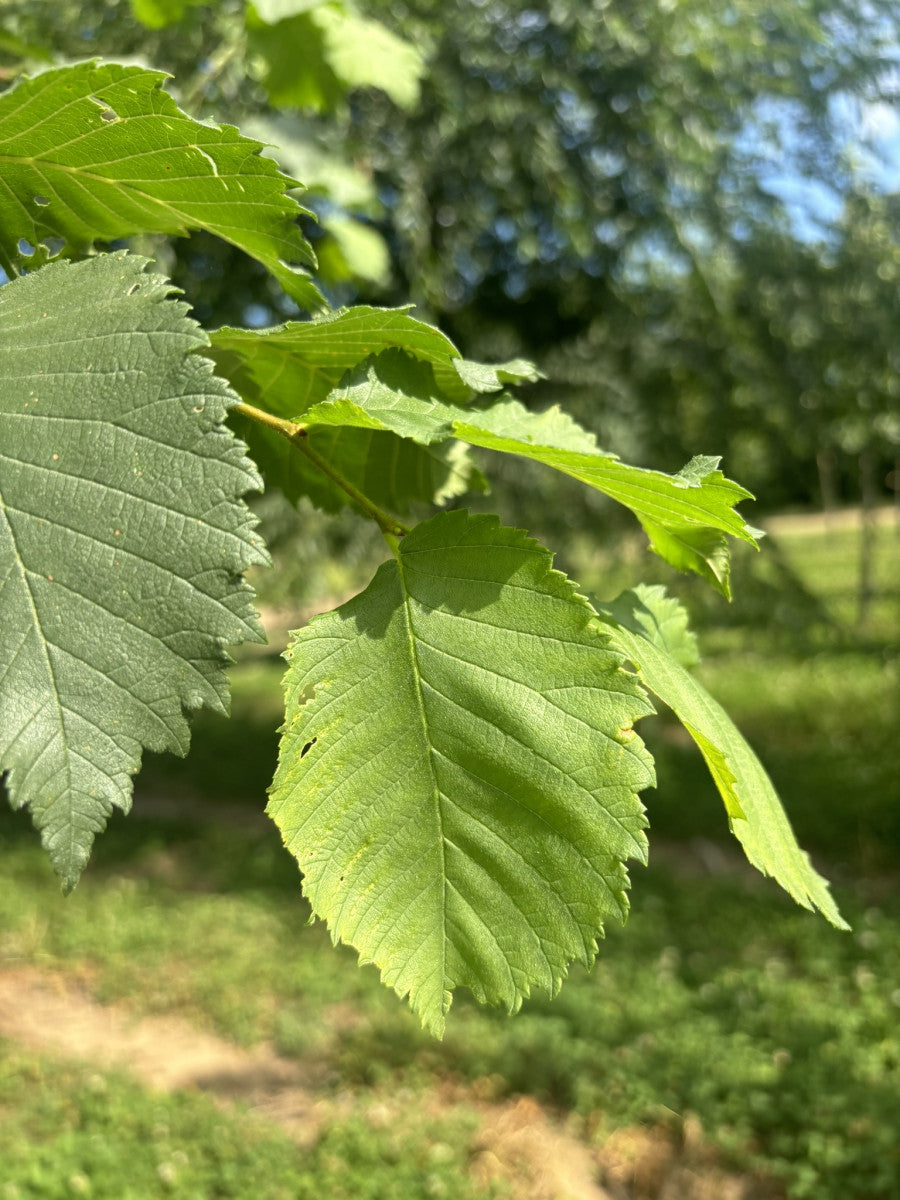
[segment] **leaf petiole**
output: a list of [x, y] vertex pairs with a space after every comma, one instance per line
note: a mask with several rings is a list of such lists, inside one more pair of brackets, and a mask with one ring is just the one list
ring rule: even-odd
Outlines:
[[395, 554], [399, 538], [411, 531], [409, 527], [381, 508], [337, 471], [309, 444], [308, 431], [304, 425], [284, 419], [242, 402], [232, 410], [281, 434], [300, 452], [343, 491], [363, 513], [377, 523]]

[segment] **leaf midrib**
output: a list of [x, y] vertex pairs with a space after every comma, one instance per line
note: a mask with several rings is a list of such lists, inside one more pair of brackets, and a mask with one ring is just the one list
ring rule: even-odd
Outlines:
[[447, 982], [446, 959], [447, 935], [446, 931], [447, 909], [447, 873], [443, 824], [441, 810], [441, 794], [434, 757], [435, 752], [429, 736], [429, 726], [422, 686], [421, 669], [418, 656], [410, 602], [410, 595], [406, 579], [401, 547], [396, 559], [398, 577], [403, 605], [404, 620], [412, 672], [413, 684], [422, 733], [422, 741], [425, 748], [433, 785], [433, 802], [439, 837], [440, 870], [441, 878], [441, 940], [440, 963], [441, 968], [440, 1007], [442, 1014], [444, 1009], [444, 994]]

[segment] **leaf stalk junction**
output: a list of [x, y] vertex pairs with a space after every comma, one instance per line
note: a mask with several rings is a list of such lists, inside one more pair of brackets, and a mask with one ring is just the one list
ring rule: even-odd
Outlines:
[[249, 404], [242, 402], [234, 406], [234, 411], [277, 432], [287, 439], [293, 447], [301, 453], [340, 488], [351, 499], [355, 506], [378, 525], [392, 551], [396, 554], [400, 538], [410, 532], [410, 528], [376, 504], [353, 484], [332, 467], [330, 463], [309, 444], [308, 428], [300, 423], [281, 418]]

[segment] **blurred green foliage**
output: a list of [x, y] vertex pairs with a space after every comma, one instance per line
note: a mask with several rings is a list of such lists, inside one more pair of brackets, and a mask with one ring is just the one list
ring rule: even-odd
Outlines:
[[[900, 441], [896, 418], [896, 360], [898, 222], [895, 199], [874, 193], [860, 167], [864, 106], [895, 99], [894, 65], [900, 30], [896, 5], [804, 0], [798, 4], [731, 3], [713, 13], [704, 2], [588, 5], [561, 1], [539, 11], [524, 0], [489, 0], [438, 10], [432, 0], [409, 0], [393, 8], [398, 29], [432, 43], [431, 66], [415, 118], [398, 124], [378, 96], [360, 106], [353, 131], [391, 200], [391, 232], [403, 284], [473, 354], [537, 353], [550, 381], [535, 393], [535, 402], [560, 399], [616, 450], [671, 469], [697, 450], [726, 454], [726, 468], [760, 495], [766, 507], [859, 495], [854, 458], [866, 444], [875, 447], [874, 492], [886, 498], [885, 480]], [[547, 491], [531, 507], [547, 507]]]
[[[703, 0], [589, 3], [561, 0], [538, 10], [526, 0], [465, 0], [450, 6], [415, 0], [384, 6], [280, 0], [249, 6], [234, 0], [213, 6], [173, 0], [89, 0], [82, 4], [7, 0], [0, 69], [9, 76], [28, 65], [28, 48], [46, 43], [55, 55], [136, 57], [173, 71], [175, 93], [188, 110], [240, 125], [273, 144], [283, 166], [311, 184], [322, 227], [311, 231], [334, 299], [416, 300], [473, 357], [537, 355], [549, 379], [531, 392], [535, 404], [561, 399], [615, 451], [671, 471], [696, 452], [725, 453], [728, 472], [759, 494], [766, 509], [823, 500], [885, 499], [900, 440], [896, 396], [899, 250], [897, 201], [874, 190], [867, 167], [880, 153], [865, 137], [867, 105], [894, 103], [900, 12], [891, 0], [776, 0], [763, 10], [752, 0], [735, 0], [713, 12]], [[203, 321], [266, 324], [296, 313], [290, 301], [245, 257], [201, 237], [157, 250]], [[515, 468], [506, 474], [522, 522], [534, 526], [552, 510], [561, 526], [603, 512], [553, 480], [534, 485]], [[287, 89], [271, 82], [282, 60], [293, 63]]]

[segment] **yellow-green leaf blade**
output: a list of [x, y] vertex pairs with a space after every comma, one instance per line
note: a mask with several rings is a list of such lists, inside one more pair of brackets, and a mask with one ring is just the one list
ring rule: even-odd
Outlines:
[[727, 714], [652, 631], [660, 611], [661, 598], [655, 589], [639, 588], [623, 594], [614, 605], [600, 611], [601, 617], [613, 631], [613, 641], [638, 668], [644, 684], [674, 711], [698, 745], [725, 804], [731, 830], [739, 840], [750, 863], [765, 875], [771, 875], [802, 907], [819, 910], [836, 928], [847, 928], [830, 893], [827, 882], [814, 870], [807, 854], [800, 849], [787, 816], [765, 769]]
[[300, 864], [313, 910], [327, 921], [335, 938], [353, 945], [439, 1034], [455, 987], [466, 986], [481, 1000], [515, 1010], [534, 985], [556, 991], [571, 961], [591, 961], [605, 918], [623, 918], [627, 908], [625, 858], [645, 859], [644, 815], [636, 791], [652, 783], [652, 765], [631, 726], [650, 706], [594, 623], [592, 611], [537, 543], [491, 518], [455, 512], [434, 517], [401, 540], [398, 561], [383, 566], [365, 593], [296, 634], [286, 678], [287, 718], [269, 810]]
[[717, 470], [718, 459], [697, 458], [675, 475], [629, 465], [595, 447], [592, 438], [556, 409], [533, 415], [516, 401], [507, 400], [472, 415], [467, 415], [454, 425], [454, 435], [469, 444], [529, 458], [560, 471], [605, 494], [632, 510], [646, 529], [653, 549], [677, 569], [697, 571], [728, 597], [729, 592], [727, 551], [723, 533], [756, 544], [753, 532], [733, 506], [752, 496]]
[[[408, 357], [401, 348], [380, 350], [348, 372], [324, 399], [318, 399], [296, 415], [304, 424], [391, 431], [426, 445], [453, 437], [474, 446], [526, 457], [560, 471], [608, 495], [634, 512], [650, 538], [651, 548], [677, 569], [695, 571], [729, 597], [729, 561], [726, 534], [755, 544], [754, 533], [733, 506], [751, 495], [717, 470], [718, 459], [699, 457], [674, 475], [632, 466], [598, 448], [592, 436], [556, 406], [536, 414], [508, 396], [463, 408], [435, 376], [433, 363]], [[494, 369], [467, 363], [460, 377], [470, 382], [502, 386], [502, 377], [512, 366], [521, 371], [528, 364], [506, 364]], [[454, 360], [458, 371], [462, 360]]]

